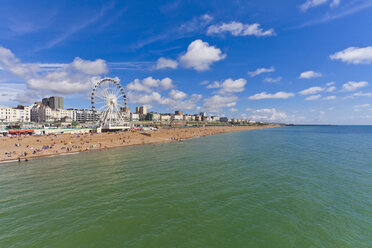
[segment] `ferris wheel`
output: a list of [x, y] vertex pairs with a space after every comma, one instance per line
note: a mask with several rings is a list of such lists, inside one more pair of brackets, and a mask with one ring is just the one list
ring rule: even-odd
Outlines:
[[92, 109], [96, 114], [99, 114], [98, 123], [102, 126], [121, 126], [125, 124], [127, 118], [121, 110], [125, 109], [127, 105], [125, 92], [122, 86], [116, 80], [109, 78], [105, 78], [96, 83], [92, 91], [91, 99]]

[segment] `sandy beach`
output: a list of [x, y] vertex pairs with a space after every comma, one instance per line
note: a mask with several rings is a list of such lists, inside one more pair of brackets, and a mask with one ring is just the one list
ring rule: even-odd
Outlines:
[[25, 161], [26, 159], [47, 156], [87, 151], [110, 148], [137, 145], [157, 143], [174, 142], [197, 137], [212, 135], [229, 132], [267, 128], [277, 127], [275, 126], [223, 126], [219, 127], [197, 127], [175, 128], [167, 129], [163, 128], [156, 131], [132, 131], [112, 133], [88, 134], [65, 134], [37, 136], [11, 137], [1, 137], [0, 154], [0, 161], [18, 160]]

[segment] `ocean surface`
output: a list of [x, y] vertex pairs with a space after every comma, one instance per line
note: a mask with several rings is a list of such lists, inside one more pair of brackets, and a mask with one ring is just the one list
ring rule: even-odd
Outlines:
[[372, 127], [362, 126], [337, 126], [333, 127], [288, 127], [221, 134], [174, 143], [138, 146], [32, 160], [28, 162], [0, 164], [0, 247], [38, 247], [100, 247], [188, 247], [266, 247], [280, 248], [295, 247], [354, 247], [372, 247]]

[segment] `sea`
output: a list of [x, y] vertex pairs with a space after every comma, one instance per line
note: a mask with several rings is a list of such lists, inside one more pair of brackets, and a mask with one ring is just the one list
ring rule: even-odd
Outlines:
[[242, 131], [192, 139], [179, 142], [128, 147], [81, 153], [68, 156], [47, 157], [20, 163], [16, 162], [0, 164], [0, 247], [8, 248], [53, 247], [100, 247], [182, 247], [186, 248], [209, 247], [263, 247], [267, 248], [308, 247], [363, 248], [372, 247], [372, 126], [342, 126], [300, 127], [292, 126], [267, 129]]

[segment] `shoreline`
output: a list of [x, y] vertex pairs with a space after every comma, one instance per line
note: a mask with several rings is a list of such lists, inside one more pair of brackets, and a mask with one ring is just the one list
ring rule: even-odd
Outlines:
[[[276, 125], [269, 125], [265, 126], [229, 126], [207, 127], [194, 127], [172, 128], [168, 129], [162, 128], [156, 131], [132, 131], [113, 133], [89, 134], [75, 134], [71, 135], [65, 134], [37, 136], [13, 137], [4, 137], [0, 138], [2, 144], [0, 147], [0, 164], [19, 162], [18, 158], [23, 162], [30, 159], [36, 159], [44, 157], [48, 157], [66, 155], [73, 155], [83, 152], [130, 146], [175, 142], [194, 138], [239, 131], [262, 129], [280, 127]], [[7, 153], [11, 153], [11, 157], [7, 157]]]

